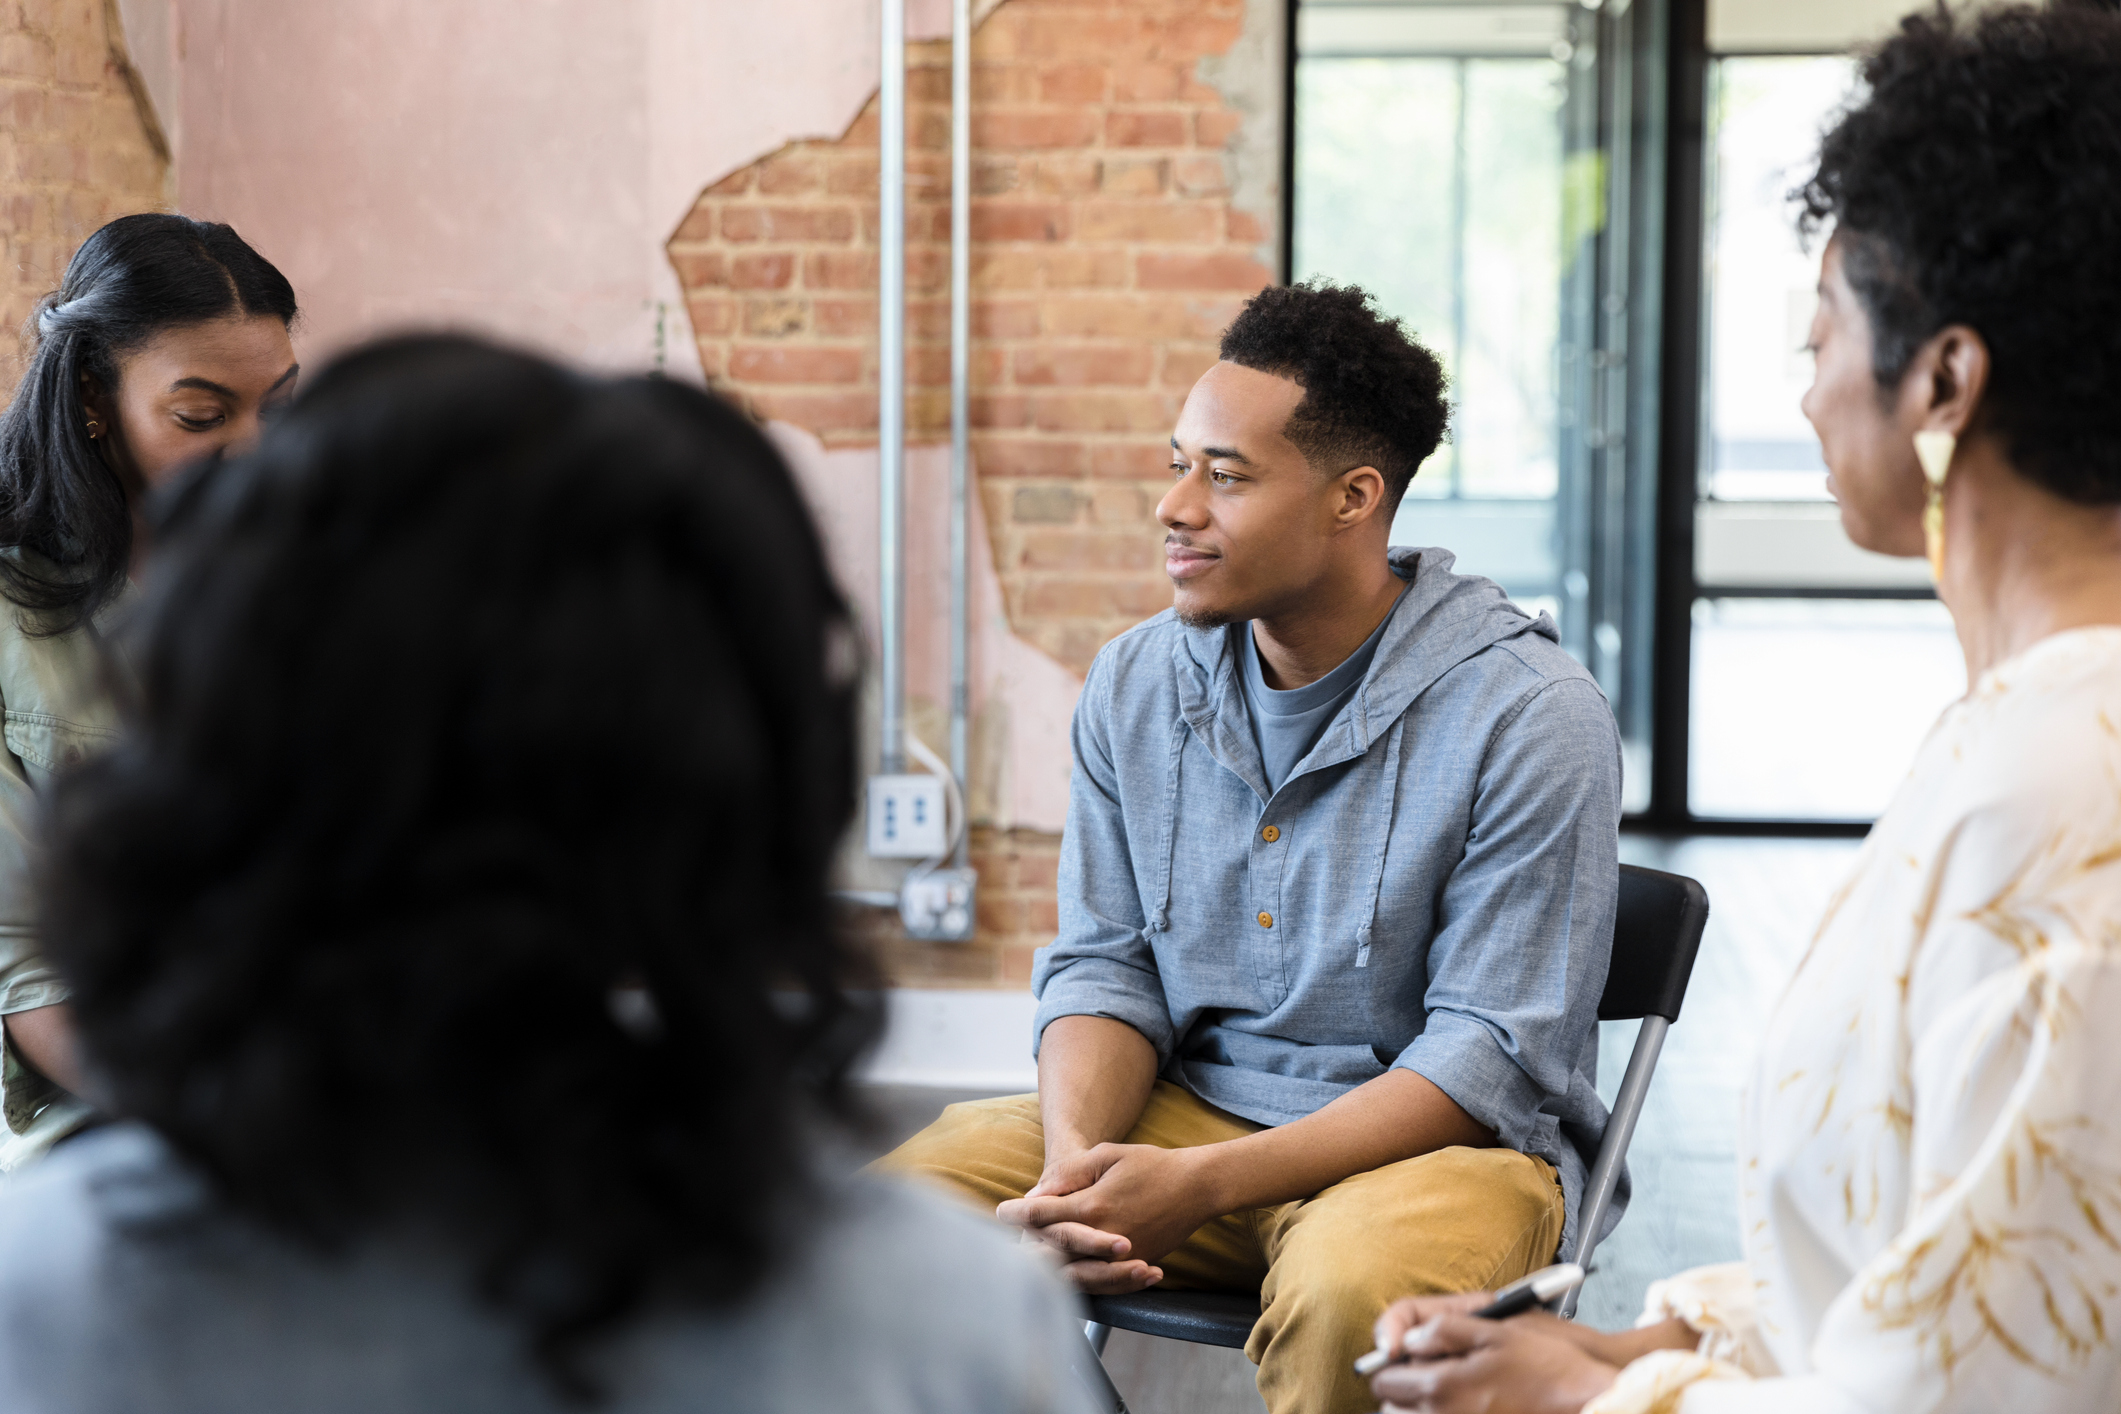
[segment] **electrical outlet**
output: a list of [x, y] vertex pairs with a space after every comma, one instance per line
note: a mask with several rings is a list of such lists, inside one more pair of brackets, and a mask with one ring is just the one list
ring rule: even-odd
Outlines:
[[941, 941], [967, 941], [974, 935], [977, 873], [972, 869], [940, 868], [909, 874], [901, 890], [900, 911], [907, 934], [912, 938]]
[[943, 854], [948, 846], [945, 812], [945, 786], [942, 777], [930, 774], [873, 775], [869, 781], [867, 804], [867, 853], [876, 858], [931, 858]]

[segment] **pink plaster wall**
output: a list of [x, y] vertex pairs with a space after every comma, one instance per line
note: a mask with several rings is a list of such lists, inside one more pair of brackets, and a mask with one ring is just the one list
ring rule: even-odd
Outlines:
[[[698, 379], [691, 335], [662, 246], [707, 184], [794, 139], [841, 133], [876, 87], [877, 0], [333, 0], [125, 0], [124, 10], [174, 143], [179, 209], [232, 224], [287, 272], [307, 310], [297, 348], [312, 363], [351, 342], [393, 329], [445, 327], [484, 332], [602, 368], [651, 368], [666, 349], [670, 375]], [[1058, 831], [1064, 817], [1069, 754], [1066, 730], [1080, 681], [1008, 631], [984, 526], [973, 529], [975, 801], [994, 824]], [[914, 720], [938, 749], [946, 680], [945, 464], [932, 448], [908, 458], [908, 673]], [[775, 430], [820, 514], [844, 585], [871, 624], [877, 597], [875, 451], [827, 452], [794, 428]], [[910, 38], [948, 34], [949, 0], [911, 0]]]
[[[683, 309], [661, 248], [705, 184], [791, 139], [841, 132], [876, 86], [876, 0], [462, 0], [354, 0], [291, 5], [282, 0], [126, 0], [124, 10], [177, 146], [177, 196], [183, 210], [233, 223], [282, 264], [306, 296], [309, 344], [325, 351], [384, 327], [442, 324], [491, 331], [611, 367], [653, 363], [658, 301], [678, 320]], [[913, 39], [948, 33], [949, 0], [913, 0], [908, 28]], [[669, 328], [667, 348], [691, 348], [686, 331]]]
[[[986, 824], [1059, 832], [1065, 819], [1071, 751], [1068, 728], [1082, 683], [1070, 670], [1010, 632], [979, 496], [970, 498], [969, 675], [972, 690], [971, 773], [972, 814]], [[946, 749], [945, 723], [948, 697], [948, 448], [914, 447], [906, 454], [907, 679], [910, 723], [939, 754]], [[877, 457], [873, 449], [826, 450], [808, 432], [776, 422], [771, 431], [803, 481], [837, 567], [859, 594], [866, 621], [872, 624], [877, 562]]]

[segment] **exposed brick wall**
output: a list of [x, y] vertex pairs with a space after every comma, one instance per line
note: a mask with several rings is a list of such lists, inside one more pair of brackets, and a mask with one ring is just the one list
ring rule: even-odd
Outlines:
[[87, 235], [118, 215], [166, 206], [168, 167], [160, 136], [138, 102], [109, 0], [0, 0], [0, 188], [0, 358], [0, 398], [10, 394], [20, 374], [13, 331], [21, 329], [37, 299], [55, 287], [73, 253]]
[[[1012, 629], [1080, 673], [1109, 638], [1170, 604], [1151, 513], [1166, 480], [1161, 449], [1189, 386], [1214, 359], [1214, 341], [1244, 299], [1273, 278], [1261, 256], [1268, 234], [1257, 217], [1232, 205], [1230, 146], [1242, 117], [1195, 74], [1202, 58], [1227, 51], [1243, 29], [1243, 0], [1006, 0], [974, 34], [972, 406], [977, 471]], [[793, 143], [709, 188], [670, 243], [709, 380], [762, 415], [803, 426], [834, 446], [872, 442], [876, 434], [877, 114], [874, 101], [839, 140]], [[908, 429], [915, 440], [947, 436], [949, 43], [908, 46]]]
[[[1227, 51], [1244, 28], [1244, 0], [1005, 0], [974, 33], [972, 400], [975, 466], [1011, 629], [1080, 673], [1108, 639], [1171, 603], [1152, 510], [1167, 481], [1163, 448], [1187, 389], [1215, 357], [1214, 342], [1244, 300], [1270, 280], [1267, 231], [1231, 198], [1241, 115], [1197, 75], [1204, 57]], [[834, 446], [873, 444], [876, 435], [877, 111], [873, 101], [840, 139], [793, 143], [710, 187], [670, 243], [709, 380], [759, 415], [800, 425]], [[947, 437], [950, 44], [944, 42], [908, 46], [908, 428], [911, 441]], [[970, 853], [981, 877], [978, 938], [972, 946], [911, 943], [881, 910], [863, 919], [892, 977], [906, 986], [1025, 986], [1033, 952], [1054, 936], [1058, 837], [1026, 830], [974, 830]]]
[[922, 943], [905, 938], [894, 914], [865, 910], [861, 922], [892, 980], [899, 985], [921, 987], [1023, 987], [1029, 983], [1033, 951], [1052, 941], [1057, 927], [1056, 882], [1060, 837], [1029, 830], [996, 831], [975, 826], [970, 843], [971, 859], [980, 876], [978, 935], [972, 945]]

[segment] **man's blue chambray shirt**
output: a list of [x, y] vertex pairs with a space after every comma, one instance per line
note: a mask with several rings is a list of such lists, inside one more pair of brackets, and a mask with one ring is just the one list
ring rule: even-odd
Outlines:
[[[1617, 889], [1620, 758], [1614, 719], [1596, 682], [1560, 646], [1551, 619], [1524, 616], [1490, 580], [1454, 574], [1448, 551], [1394, 548], [1391, 564], [1407, 585], [1362, 684], [1278, 790], [1267, 787], [1228, 632], [1186, 628], [1168, 611], [1113, 641], [1093, 662], [1073, 723], [1074, 767], [1059, 879], [1059, 935], [1036, 959], [1036, 1036], [1061, 1015], [1099, 1015], [1130, 1023], [1155, 1045], [1162, 1074], [1225, 1111], [1268, 1125], [1292, 1122], [1395, 1066], [1423, 1074], [1509, 1147], [1546, 1159], [1560, 1172], [1568, 1208], [1561, 1252], [1575, 1251], [1578, 1200], [1609, 1114], [1595, 1092], [1598, 1002], [1607, 973]], [[1606, 1230], [1625, 1207], [1625, 1179]]]

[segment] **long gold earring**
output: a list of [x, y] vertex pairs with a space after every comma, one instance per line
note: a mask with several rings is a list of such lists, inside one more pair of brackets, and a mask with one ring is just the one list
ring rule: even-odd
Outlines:
[[1914, 434], [1914, 447], [1928, 484], [1928, 494], [1923, 516], [1926, 552], [1934, 581], [1941, 584], [1945, 546], [1944, 486], [1956, 448], [1956, 437], [1951, 431], [1925, 430]]

